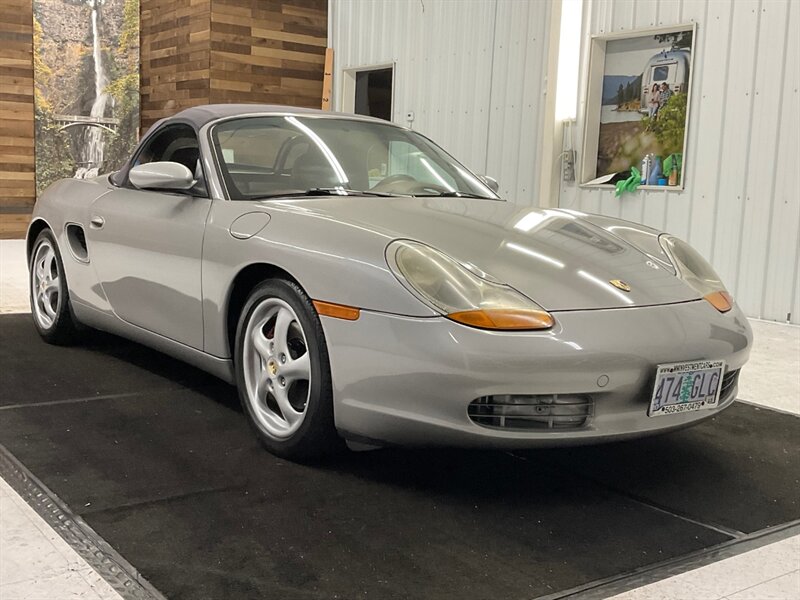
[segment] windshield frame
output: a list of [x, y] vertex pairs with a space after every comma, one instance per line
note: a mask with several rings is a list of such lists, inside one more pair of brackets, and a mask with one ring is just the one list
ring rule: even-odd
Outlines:
[[[456, 167], [473, 177], [485, 188], [488, 193], [486, 197], [481, 199], [492, 201], [505, 201], [502, 197], [488, 186], [480, 175], [475, 173], [464, 165], [430, 138], [418, 131], [397, 124], [392, 122], [361, 115], [333, 112], [326, 114], [286, 111], [262, 112], [228, 116], [214, 120], [203, 127], [204, 131], [203, 137], [211, 156], [215, 174], [220, 186], [224, 200], [233, 202], [278, 200], [288, 198], [298, 198], [296, 194], [279, 195], [265, 199], [235, 199], [231, 196], [223, 170], [222, 159], [220, 155], [218, 146], [215, 142], [214, 131], [218, 126], [231, 121], [272, 117], [292, 117], [307, 120], [328, 119], [357, 121], [392, 127], [415, 134], [431, 145]], [[411, 198], [415, 197], [430, 198], [436, 196], [414, 196], [403, 194], [398, 194], [391, 197], [404, 198]], [[355, 194], [341, 194], [345, 196]], [[465, 197], [470, 197], [465, 192]]]

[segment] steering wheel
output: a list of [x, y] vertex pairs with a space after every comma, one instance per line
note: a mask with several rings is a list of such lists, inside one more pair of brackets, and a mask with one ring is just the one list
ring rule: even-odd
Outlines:
[[385, 189], [392, 189], [398, 186], [395, 184], [418, 182], [415, 178], [406, 174], [396, 174], [385, 177], [370, 189], [377, 191], [381, 191]]
[[383, 179], [370, 189], [372, 191], [405, 194], [413, 194], [427, 192], [441, 193], [447, 189], [438, 185], [425, 182], [421, 182], [412, 176], [405, 174], [394, 174]]

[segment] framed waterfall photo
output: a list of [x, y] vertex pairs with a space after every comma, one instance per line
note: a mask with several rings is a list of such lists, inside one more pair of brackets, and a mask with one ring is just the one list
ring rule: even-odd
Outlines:
[[616, 181], [630, 177], [634, 167], [641, 173], [642, 188], [682, 190], [692, 86], [693, 56], [696, 24], [682, 25], [593, 36], [591, 40], [589, 74], [586, 91], [582, 161], [580, 173], [581, 184], [586, 186], [613, 185]]
[[34, 24], [34, 79], [36, 190], [38, 195], [52, 182], [65, 177], [88, 178], [115, 170], [120, 167], [138, 141], [139, 120], [139, 0], [33, 0]]

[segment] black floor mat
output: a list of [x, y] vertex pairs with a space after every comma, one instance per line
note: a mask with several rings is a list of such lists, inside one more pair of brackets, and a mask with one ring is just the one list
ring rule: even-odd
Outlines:
[[712, 546], [739, 534], [800, 518], [798, 500], [800, 419], [742, 404], [693, 429], [651, 439], [591, 448], [514, 452], [388, 450], [344, 455], [327, 466], [301, 466], [269, 456], [255, 441], [238, 406], [235, 391], [211, 377], [153, 351], [112, 336], [93, 333], [86, 347], [54, 348], [39, 341], [28, 316], [2, 316], [0, 324], [0, 442], [169, 598], [531, 598], [556, 592]]

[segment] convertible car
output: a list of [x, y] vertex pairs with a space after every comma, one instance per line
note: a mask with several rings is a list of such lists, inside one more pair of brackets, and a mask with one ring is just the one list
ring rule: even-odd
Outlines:
[[237, 386], [244, 410], [262, 443], [273, 452], [296, 460], [324, 455], [346, 441], [355, 449], [395, 445], [438, 445], [510, 448], [594, 443], [656, 433], [686, 426], [719, 413], [736, 399], [738, 372], [747, 360], [753, 335], [747, 321], [710, 265], [693, 248], [676, 237], [628, 222], [566, 210], [529, 208], [502, 200], [495, 180], [474, 174], [418, 132], [373, 118], [275, 106], [221, 105], [190, 108], [153, 126], [121, 171], [87, 180], [65, 179], [48, 188], [37, 203], [27, 236], [33, 321], [46, 342], [73, 342], [82, 325], [110, 331], [185, 360]]

